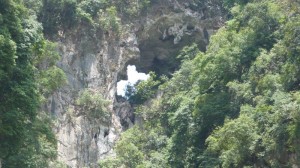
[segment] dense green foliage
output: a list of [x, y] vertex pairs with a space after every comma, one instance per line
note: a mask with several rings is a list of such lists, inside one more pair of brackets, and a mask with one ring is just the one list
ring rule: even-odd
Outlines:
[[210, 43], [205, 53], [201, 53], [193, 46], [184, 49], [179, 57], [183, 59], [181, 67], [169, 80], [159, 86], [158, 93], [164, 93], [152, 99], [147, 104], [138, 106], [135, 113], [144, 119], [144, 123], [133, 127], [124, 133], [115, 148], [118, 156], [109, 158], [100, 162], [101, 167], [201, 167], [223, 167], [227, 168], [238, 167], [292, 167], [292, 165], [300, 165], [300, 150], [299, 146], [300, 128], [299, 74], [300, 34], [299, 30], [300, 24], [300, 3], [294, 0], [268, 0], [264, 1], [254, 0], [241, 1], [237, 0], [224, 0], [224, 6], [231, 11], [231, 19], [211, 38]]
[[[0, 2], [0, 98], [0, 159], [3, 167], [7, 168], [24, 167], [47, 167], [50, 160], [56, 159], [56, 140], [51, 128], [52, 120], [43, 112], [38, 111], [44, 95], [48, 94], [65, 82], [64, 72], [54, 65], [59, 58], [56, 54], [48, 54], [56, 51], [52, 48], [48, 46], [54, 45], [44, 39], [42, 31], [42, 25], [36, 21], [36, 16], [26, 8], [21, 0], [4, 0]], [[55, 83], [48, 83], [52, 80], [58, 81]]]
[[107, 31], [116, 35], [120, 32], [121, 26], [119, 17], [128, 18], [133, 18], [138, 16], [150, 5], [150, 0], [119, 0], [115, 1], [105, 0], [27, 0], [26, 3], [27, 7], [37, 14], [39, 20], [43, 25], [44, 29], [44, 33], [50, 37], [52, 37], [60, 31], [64, 31], [69, 30], [79, 25], [83, 24], [88, 25], [92, 28], [100, 28], [105, 31]]
[[153, 97], [156, 93], [157, 87], [158, 89], [159, 84], [161, 84], [161, 81], [156, 79], [157, 77], [154, 72], [150, 72], [149, 74], [150, 78], [145, 81], [141, 81], [137, 82], [134, 86], [130, 85], [127, 85], [125, 96], [131, 104], [142, 104], [147, 100]]
[[[300, 3], [295, 0], [223, 0], [224, 7], [229, 10], [231, 19], [210, 39], [210, 43], [205, 53], [200, 52], [196, 44], [183, 49], [177, 58], [181, 61], [181, 66], [170, 79], [159, 79], [152, 73], [149, 80], [141, 82], [126, 95], [135, 108], [135, 114], [143, 120], [141, 124], [133, 127], [125, 132], [115, 146], [116, 156], [100, 161], [100, 166], [112, 168], [123, 167], [133, 168], [138, 167], [142, 168], [223, 167], [227, 168], [236, 167], [290, 167], [300, 164], [300, 58]], [[69, 30], [81, 24], [95, 29], [98, 28], [110, 35], [118, 35], [122, 30], [120, 18], [129, 19], [140, 16], [151, 2], [150, 0], [25, 0], [0, 0], [0, 166], [7, 168], [24, 167], [49, 167], [49, 162], [56, 159], [56, 140], [51, 129], [52, 122], [49, 116], [39, 110], [44, 98], [50, 95], [67, 81], [62, 70], [55, 65], [59, 58], [55, 44], [45, 39], [43, 33], [51, 37], [61, 31]], [[107, 109], [108, 102], [100, 94], [90, 90], [85, 90], [79, 94], [76, 105], [89, 118], [96, 118], [105, 121], [111, 117]], [[208, 4], [215, 1], [194, 1], [194, 9], [203, 3]], [[64, 166], [59, 163], [53, 163], [54, 167]]]

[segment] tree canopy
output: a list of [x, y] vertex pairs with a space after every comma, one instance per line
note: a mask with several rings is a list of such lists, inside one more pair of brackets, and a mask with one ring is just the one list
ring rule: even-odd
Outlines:
[[[4, 0], [0, 2], [0, 158], [2, 166], [6, 168], [23, 167], [47, 167], [50, 160], [56, 159], [56, 139], [52, 131], [51, 127], [52, 122], [48, 115], [40, 111], [40, 105], [44, 95], [48, 94], [62, 85], [65, 81], [65, 77], [63, 71], [55, 66], [56, 62], [59, 58], [51, 47], [52, 43], [44, 39], [42, 31], [42, 25], [36, 20], [36, 16], [28, 11], [21, 0]], [[49, 66], [41, 66], [42, 62], [47, 63]], [[49, 80], [56, 80], [56, 83], [50, 83]]]
[[[230, 168], [235, 167], [294, 167], [300, 165], [300, 56], [300, 3], [296, 0], [223, 0], [223, 7], [229, 12], [228, 21], [212, 36], [205, 52], [200, 52], [196, 44], [183, 48], [177, 58], [181, 61], [180, 68], [169, 78], [156, 76], [153, 72], [149, 79], [140, 83], [128, 93], [129, 100], [135, 109], [135, 115], [141, 118], [142, 122], [125, 131], [115, 146], [116, 155], [99, 162], [99, 167], [162, 168], [203, 167], [207, 168], [218, 167]], [[57, 158], [56, 139], [51, 129], [52, 121], [51, 116], [41, 111], [40, 107], [44, 99], [67, 82], [64, 72], [56, 64], [60, 58], [55, 44], [44, 37], [55, 37], [59, 31], [69, 30], [80, 24], [84, 24], [92, 30], [97, 29], [117, 37], [122, 30], [120, 17], [130, 19], [140, 16], [154, 0], [129, 0], [125, 1], [91, 0], [0, 0], [0, 165], [6, 168], [25, 167], [50, 167], [49, 163]], [[105, 120], [111, 117], [107, 109], [107, 102], [103, 97], [92, 90], [86, 90], [80, 93], [76, 103], [77, 107], [86, 111], [86, 116]], [[195, 8], [204, 1], [192, 0]], [[214, 0], [206, 0], [207, 4], [214, 3]]]
[[[295, 165], [300, 165], [299, 130], [299, 73], [299, 11], [300, 3], [294, 0], [272, 0], [260, 1], [256, 0], [238, 1], [224, 0], [224, 5], [230, 12], [230, 18], [222, 28], [212, 37], [205, 53], [193, 50], [185, 48], [179, 56], [183, 59], [180, 69], [174, 73], [172, 77], [165, 82], [161, 83], [157, 90], [158, 95], [150, 98], [146, 103], [136, 107], [135, 113], [144, 119], [142, 126], [135, 126], [122, 134], [121, 139], [114, 148], [118, 151], [116, 157], [101, 161], [100, 165], [114, 167], [133, 167], [161, 167], [229, 167], [291, 167]], [[137, 155], [136, 159], [127, 159], [128, 150], [120, 150], [130, 148]], [[110, 160], [116, 160], [115, 165], [111, 164]]]

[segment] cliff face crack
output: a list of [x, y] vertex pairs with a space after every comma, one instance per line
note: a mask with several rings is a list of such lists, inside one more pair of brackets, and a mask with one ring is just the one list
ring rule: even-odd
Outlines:
[[65, 147], [66, 147], [68, 146], [61, 141], [62, 140], [57, 140], [59, 143]]

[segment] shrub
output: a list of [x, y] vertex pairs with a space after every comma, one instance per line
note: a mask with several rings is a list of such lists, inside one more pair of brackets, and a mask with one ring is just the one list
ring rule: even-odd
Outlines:
[[112, 32], [110, 33], [117, 34], [117, 36], [120, 32], [121, 26], [120, 19], [117, 15], [117, 10], [115, 6], [110, 6], [112, 7], [107, 8], [104, 13], [101, 9], [99, 13], [100, 17], [99, 21], [100, 23], [101, 28], [105, 31]]
[[89, 89], [85, 89], [85, 90], [81, 92], [77, 100], [76, 99], [76, 104], [82, 108], [82, 109], [85, 113], [87, 117], [92, 118], [102, 119], [104, 121], [108, 120], [110, 118], [110, 114], [107, 106], [109, 105], [109, 101], [104, 99], [102, 95], [101, 94]]
[[150, 4], [150, 0], [129, 0], [125, 1], [119, 1], [117, 2], [118, 10], [123, 14], [127, 15], [131, 17], [135, 17], [140, 15], [142, 11], [146, 9], [149, 5]]
[[150, 78], [145, 81], [141, 81], [136, 84], [135, 86], [127, 85], [126, 91], [125, 95], [129, 102], [133, 104], [142, 104], [147, 100], [153, 97], [157, 91], [158, 86], [162, 83], [161, 82], [160, 80], [156, 80], [156, 76], [154, 72], [149, 72]]

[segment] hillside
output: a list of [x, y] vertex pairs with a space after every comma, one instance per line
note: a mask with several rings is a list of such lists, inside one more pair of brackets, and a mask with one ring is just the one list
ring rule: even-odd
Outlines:
[[[142, 168], [222, 167], [226, 168], [245, 167], [296, 168], [300, 166], [300, 108], [300, 64], [299, 60], [300, 47], [300, 3], [295, 0], [222, 0], [126, 0], [0, 0], [0, 167], [7, 168], [73, 167]], [[132, 86], [128, 86], [124, 97], [117, 96], [117, 83], [128, 78], [126, 71], [128, 65], [135, 65], [138, 72], [149, 74], [149, 78]]]

